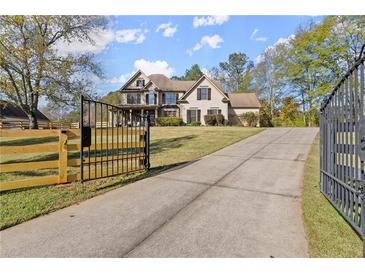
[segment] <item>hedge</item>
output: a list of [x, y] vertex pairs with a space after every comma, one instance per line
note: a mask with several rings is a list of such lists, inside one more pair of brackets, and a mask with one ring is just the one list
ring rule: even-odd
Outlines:
[[192, 126], [201, 126], [201, 122], [197, 121], [194, 121], [189, 124], [187, 125]]
[[161, 126], [179, 126], [183, 125], [183, 120], [181, 118], [175, 117], [159, 117], [157, 118], [156, 119], [156, 125]]

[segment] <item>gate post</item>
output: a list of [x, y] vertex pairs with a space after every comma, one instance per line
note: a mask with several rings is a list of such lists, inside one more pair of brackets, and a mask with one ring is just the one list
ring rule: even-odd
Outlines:
[[67, 131], [65, 130], [59, 130], [59, 183], [66, 183], [67, 181], [67, 173], [68, 159], [68, 155], [67, 146], [68, 138]]
[[146, 113], [145, 128], [145, 141], [144, 152], [145, 156], [144, 165], [146, 170], [149, 170], [150, 168], [150, 147], [149, 149], [150, 143], [150, 118], [148, 110]]

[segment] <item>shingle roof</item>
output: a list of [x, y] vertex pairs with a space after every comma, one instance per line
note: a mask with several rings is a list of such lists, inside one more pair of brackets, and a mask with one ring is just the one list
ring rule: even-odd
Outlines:
[[170, 80], [172, 79], [170, 79], [164, 75], [160, 74], [152, 74], [147, 77], [160, 89], [166, 91], [186, 91], [197, 81]]
[[[5, 119], [8, 117], [22, 119], [28, 119], [27, 115], [19, 106], [14, 103], [2, 100], [0, 100], [0, 117], [1, 119]], [[37, 109], [36, 116], [38, 120], [45, 120], [49, 121], [49, 119], [42, 113], [38, 110]]]
[[261, 105], [256, 96], [255, 93], [231, 93], [227, 94], [230, 100], [230, 103], [233, 108], [259, 108], [262, 106]]

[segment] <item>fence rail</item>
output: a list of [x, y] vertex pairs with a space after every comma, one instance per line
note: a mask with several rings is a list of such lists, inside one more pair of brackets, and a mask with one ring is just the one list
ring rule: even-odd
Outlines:
[[[77, 122], [51, 122], [53, 121], [48, 122], [42, 121], [38, 121], [38, 128], [41, 129], [70, 129], [74, 128], [75, 129], [79, 128], [79, 123]], [[29, 129], [29, 121], [23, 120], [11, 120], [13, 121], [0, 120], [0, 129]]]
[[[360, 56], [354, 65], [339, 82], [335, 87], [331, 94], [325, 99], [321, 106], [320, 125], [320, 190], [329, 201], [341, 214], [365, 242], [365, 141], [364, 83], [364, 69], [365, 57]], [[364, 247], [364, 257], [365, 255], [365, 245]]]
[[[36, 144], [22, 145], [3, 145], [0, 142], [0, 157], [2, 161], [0, 164], [0, 174], [4, 174], [14, 172], [20, 172], [46, 170], [52, 170], [57, 171], [57, 175], [37, 177], [18, 180], [0, 182], [0, 191], [37, 186], [67, 183], [80, 180], [80, 172], [79, 168], [81, 161], [78, 155], [80, 148], [80, 129], [47, 129], [32, 130], [26, 129], [0, 129], [0, 140], [6, 137], [6, 142], [18, 141], [25, 138], [30, 139]], [[146, 132], [138, 128], [129, 127], [128, 135], [124, 134], [119, 140], [118, 147], [122, 149], [126, 148], [130, 149], [143, 147], [143, 142], [131, 142], [133, 136], [137, 136], [137, 139], [142, 139]], [[16, 160], [17, 156], [21, 157], [25, 155], [34, 154], [34, 153], [43, 155], [56, 154], [58, 159], [54, 160], [36, 160], [32, 161], [26, 160]], [[115, 157], [114, 161], [127, 162], [134, 158], [144, 161], [144, 154], [130, 154], [126, 155], [120, 154]], [[96, 149], [102, 153], [108, 146], [112, 147], [113, 143], [107, 143], [103, 140], [96, 140], [97, 142], [91, 150]], [[103, 128], [102, 124], [97, 126], [93, 131], [113, 133], [115, 136], [119, 133], [114, 129]], [[55, 138], [44, 144], [37, 143], [36, 138]], [[14, 158], [16, 162], [5, 163], [3, 159], [9, 155]], [[94, 161], [102, 162], [105, 157], [101, 156], [91, 160]], [[98, 166], [98, 170], [107, 174], [107, 170], [102, 166]], [[136, 169], [130, 168], [127, 172], [143, 171], [140, 168]], [[94, 177], [94, 171], [91, 169], [89, 176]], [[124, 168], [121, 164], [119, 168]], [[70, 156], [77, 156], [73, 158]]]

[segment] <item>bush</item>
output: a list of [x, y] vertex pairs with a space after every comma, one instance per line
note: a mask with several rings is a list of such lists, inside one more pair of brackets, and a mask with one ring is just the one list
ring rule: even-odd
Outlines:
[[226, 126], [232, 126], [232, 125], [231, 121], [227, 120], [224, 120], [223, 125]]
[[218, 114], [215, 116], [217, 125], [220, 125], [218, 126], [224, 125], [224, 116], [222, 114]]
[[259, 118], [257, 114], [253, 112], [248, 112], [241, 114], [241, 118], [247, 125], [247, 126], [251, 127], [255, 127], [257, 124]]
[[201, 126], [201, 122], [197, 121], [194, 121], [189, 124], [187, 125], [192, 126]]
[[217, 125], [216, 124], [217, 122], [216, 117], [215, 115], [205, 115], [204, 118], [205, 124], [211, 126]]
[[183, 125], [183, 120], [181, 118], [175, 117], [159, 117], [157, 118], [156, 119], [156, 125], [161, 126], [179, 126]]

